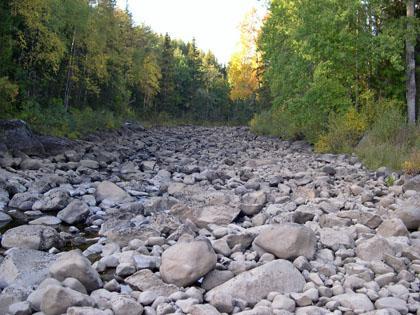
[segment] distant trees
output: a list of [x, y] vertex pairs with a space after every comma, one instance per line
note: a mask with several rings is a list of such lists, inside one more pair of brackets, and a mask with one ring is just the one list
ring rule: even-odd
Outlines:
[[237, 119], [233, 116], [233, 106], [229, 98], [229, 86], [224, 67], [219, 64], [211, 52], [205, 53], [197, 48], [195, 41], [187, 43], [154, 33], [148, 26], [135, 26], [129, 12], [117, 8], [114, 0], [91, 1], [87, 0], [12, 0], [0, 2], [0, 117], [14, 117], [26, 111], [57, 109], [69, 112], [91, 108], [96, 111], [109, 111], [117, 115], [135, 114], [144, 117], [154, 117], [163, 112], [174, 118], [213, 120]]

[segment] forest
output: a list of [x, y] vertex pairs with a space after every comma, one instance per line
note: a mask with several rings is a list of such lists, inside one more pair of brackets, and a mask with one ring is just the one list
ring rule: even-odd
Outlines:
[[148, 26], [135, 24], [129, 11], [118, 8], [114, 0], [89, 1], [85, 0], [8, 0], [0, 3], [0, 118], [18, 118], [26, 120], [39, 132], [77, 138], [96, 129], [117, 127], [124, 120], [130, 119], [165, 124], [178, 123], [249, 124], [254, 132], [289, 139], [304, 139], [313, 144], [316, 151], [322, 153], [356, 153], [372, 168], [383, 166], [414, 172], [420, 171], [420, 157], [419, 92], [420, 36], [419, 9], [414, 0], [318, 0], [267, 0], [267, 14], [261, 19], [255, 10], [248, 13], [240, 26], [241, 34], [239, 47], [227, 66], [220, 64], [212, 52], [199, 49], [194, 41], [186, 42], [156, 33]]

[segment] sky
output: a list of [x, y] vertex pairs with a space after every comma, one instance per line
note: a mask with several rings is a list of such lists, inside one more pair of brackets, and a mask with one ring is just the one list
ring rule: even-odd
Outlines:
[[[216, 56], [221, 63], [227, 64], [238, 43], [240, 36], [238, 27], [244, 15], [253, 7], [262, 8], [261, 2], [257, 0], [128, 0], [129, 9], [132, 14], [136, 24], [145, 24], [150, 26], [155, 32], [165, 34], [167, 31], [171, 37], [189, 41], [195, 36], [198, 47], [206, 51], [211, 50]], [[118, 0], [118, 5], [125, 9], [126, 0]]]

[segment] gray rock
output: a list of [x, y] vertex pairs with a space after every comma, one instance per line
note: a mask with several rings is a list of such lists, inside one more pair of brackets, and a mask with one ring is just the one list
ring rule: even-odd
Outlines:
[[375, 303], [376, 309], [393, 309], [404, 315], [408, 313], [408, 309], [407, 305], [405, 301], [399, 298], [393, 297], [385, 297], [378, 299]]
[[213, 269], [216, 265], [217, 257], [208, 241], [194, 241], [190, 242], [182, 242], [168, 248], [162, 255], [162, 261], [160, 271], [163, 280], [168, 283], [183, 287], [192, 284]]
[[20, 151], [30, 155], [42, 155], [46, 153], [42, 144], [39, 140], [32, 132], [28, 125], [24, 121], [20, 120], [0, 120], [0, 144], [4, 144], [8, 150], [13, 151]]
[[86, 306], [93, 307], [95, 304], [94, 300], [90, 297], [74, 290], [54, 285], [52, 285], [47, 287], [45, 292], [42, 298], [41, 307], [41, 311], [46, 315], [60, 315], [67, 312], [68, 309], [73, 306]]
[[44, 194], [43, 198], [35, 202], [32, 207], [33, 210], [48, 211], [57, 211], [62, 209], [67, 206], [70, 200], [70, 196], [68, 192], [63, 190], [57, 189], [59, 190], [55, 189]]
[[83, 256], [78, 250], [75, 250], [63, 253], [62, 253], [54, 263], [50, 266], [49, 270], [50, 276], [60, 281], [62, 281], [71, 277], [77, 279], [84, 285], [86, 289], [90, 292], [99, 288], [103, 285], [102, 281], [99, 275], [96, 270], [92, 267], [88, 259]]
[[46, 226], [38, 225], [23, 225], [8, 230], [3, 236], [1, 243], [3, 247], [8, 248], [16, 247], [21, 248], [31, 249], [38, 250], [47, 250], [53, 247], [61, 247], [61, 240], [58, 233], [54, 228]]
[[27, 302], [19, 302], [9, 306], [9, 310], [8, 314], [13, 315], [31, 315], [32, 313], [31, 307], [29, 303]]
[[125, 282], [134, 288], [141, 291], [149, 291], [153, 293], [157, 296], [163, 296], [167, 297], [173, 293], [178, 291], [178, 289], [175, 285], [169, 284], [164, 283], [161, 279], [150, 270], [145, 269], [137, 272], [131, 276], [125, 279]]
[[107, 200], [114, 203], [120, 203], [125, 202], [131, 200], [131, 198], [128, 193], [113, 183], [108, 181], [104, 181], [99, 184], [96, 189], [95, 196], [97, 202], [99, 203], [105, 200]]
[[13, 285], [18, 285], [28, 288], [38, 284], [47, 277], [49, 266], [53, 263], [56, 258], [55, 255], [40, 251], [29, 249], [25, 249], [13, 248], [7, 252], [6, 258], [3, 261], [0, 266], [0, 283], [2, 287]]
[[74, 200], [69, 204], [64, 209], [59, 212], [58, 211], [57, 217], [64, 222], [68, 224], [73, 224], [81, 222], [88, 216], [90, 211], [89, 208], [85, 202], [78, 200]]
[[341, 305], [354, 311], [365, 312], [371, 311], [374, 310], [374, 306], [370, 300], [366, 295], [357, 293], [347, 293], [339, 295], [333, 297], [332, 300], [339, 302]]
[[60, 219], [54, 216], [44, 216], [39, 218], [38, 218], [29, 222], [28, 224], [33, 225], [52, 225], [50, 226], [58, 225], [62, 222]]
[[67, 315], [113, 315], [112, 311], [106, 311], [91, 307], [71, 307], [67, 309]]
[[284, 294], [294, 292], [301, 292], [305, 284], [305, 280], [298, 270], [290, 262], [283, 260], [276, 260], [251, 270], [241, 273], [234, 278], [215, 288], [209, 291], [205, 296], [206, 301], [213, 305], [221, 312], [233, 312], [233, 299], [240, 299], [246, 301], [248, 305], [254, 305], [262, 299], [267, 297], [270, 292], [277, 292]]
[[264, 206], [267, 201], [266, 193], [262, 191], [258, 191], [250, 193], [243, 195], [242, 197], [241, 205], [240, 207], [242, 211], [243, 212], [247, 215], [254, 215], [258, 213]]
[[304, 256], [310, 259], [315, 255], [316, 238], [315, 233], [310, 228], [298, 224], [286, 223], [287, 224], [273, 225], [261, 232], [254, 241], [254, 244], [266, 251], [274, 255], [278, 258], [287, 259], [293, 259], [299, 256]]
[[40, 195], [36, 193], [28, 192], [24, 192], [22, 193], [17, 193], [13, 196], [8, 205], [11, 208], [13, 208], [25, 211], [27, 210], [31, 210], [34, 203], [41, 198], [41, 195]]
[[351, 248], [354, 247], [354, 242], [352, 237], [350, 233], [351, 232], [346, 229], [339, 229], [325, 228], [320, 230], [320, 239], [321, 243], [325, 246], [333, 249], [336, 250], [341, 246], [343, 246], [347, 248]]
[[230, 224], [238, 215], [241, 209], [232, 207], [228, 205], [212, 205], [196, 208], [191, 208], [187, 206], [181, 204], [177, 204], [171, 208], [171, 214], [181, 218], [184, 221], [188, 219], [194, 223], [199, 227], [206, 227], [211, 224], [220, 225], [222, 226]]
[[128, 314], [133, 315], [141, 315], [143, 312], [143, 306], [135, 301], [127, 297], [121, 296], [117, 296], [111, 300], [112, 305], [112, 309], [114, 313], [114, 315], [124, 315]]
[[393, 219], [386, 220], [382, 222], [380, 226], [378, 227], [377, 232], [380, 235], [384, 237], [400, 236], [404, 236], [408, 235], [408, 231], [404, 223], [401, 219], [397, 218], [393, 218]]
[[218, 315], [220, 314], [217, 309], [213, 306], [209, 304], [198, 304], [191, 306], [190, 310], [189, 310], [191, 315]]
[[394, 255], [394, 250], [386, 239], [376, 236], [369, 239], [365, 240], [358, 244], [356, 248], [356, 253], [359, 258], [363, 260], [367, 261], [384, 260], [385, 254]]
[[405, 191], [409, 190], [413, 190], [419, 192], [420, 192], [420, 175], [418, 175], [414, 177], [409, 179], [403, 186], [403, 187]]
[[418, 194], [410, 198], [403, 202], [398, 208], [395, 213], [397, 217], [401, 219], [409, 230], [417, 230], [420, 226], [420, 195]]

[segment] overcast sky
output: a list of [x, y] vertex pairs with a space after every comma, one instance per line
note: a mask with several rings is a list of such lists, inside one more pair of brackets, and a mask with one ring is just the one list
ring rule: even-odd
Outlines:
[[[138, 24], [144, 23], [152, 27], [155, 32], [162, 33], [168, 32], [172, 38], [178, 38], [188, 41], [195, 37], [199, 47], [204, 50], [212, 50], [221, 63], [227, 63], [236, 46], [239, 39], [239, 33], [238, 26], [244, 15], [254, 6], [259, 7], [263, 5], [257, 0], [128, 0], [129, 8], [133, 15], [134, 20]], [[117, 0], [120, 7], [125, 7], [126, 0]]]

